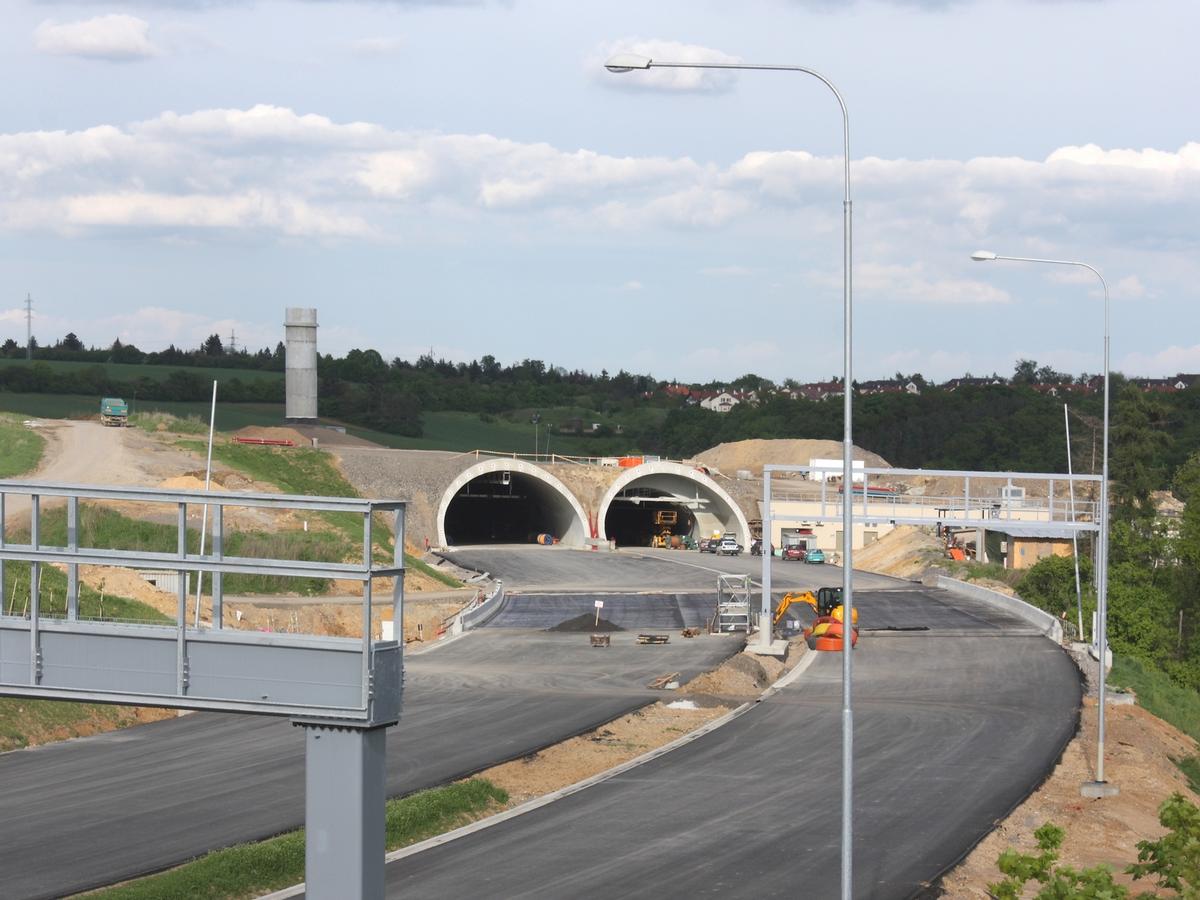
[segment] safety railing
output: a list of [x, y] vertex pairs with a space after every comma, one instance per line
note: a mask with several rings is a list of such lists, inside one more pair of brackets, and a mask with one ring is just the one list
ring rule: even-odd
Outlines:
[[[390, 578], [392, 615], [396, 634], [402, 634], [404, 507], [403, 502], [249, 493], [206, 492], [0, 481], [0, 694], [273, 714], [371, 724], [395, 721], [399, 714], [402, 665], [400, 642], [373, 640], [372, 595], [376, 582]], [[223, 605], [225, 579], [233, 574], [358, 581], [362, 588], [362, 635], [358, 638], [251, 631], [226, 627]], [[256, 511], [333, 513], [358, 517], [362, 530], [361, 556], [348, 563], [228, 554], [227, 512], [233, 508]], [[80, 614], [82, 566], [167, 570], [178, 574], [173, 622], [160, 624]], [[174, 520], [174, 550], [144, 549], [134, 537], [118, 542], [129, 546], [98, 546], [81, 541], [81, 505], [135, 504], [141, 518]], [[66, 571], [65, 604], [61, 615], [42, 609], [42, 568], [52, 566]], [[189, 573], [211, 576], [211, 625], [201, 625], [197, 592], [194, 621], [189, 623]], [[374, 562], [374, 519], [380, 512], [391, 514], [395, 546], [387, 565]], [[189, 511], [208, 506], [211, 543], [204, 553], [189, 548]], [[50, 505], [66, 505], [65, 544], [49, 543], [44, 525]], [[28, 594], [19, 614], [10, 598], [11, 577], [19, 567], [28, 579]], [[28, 528], [15, 534], [7, 521], [28, 516]]]

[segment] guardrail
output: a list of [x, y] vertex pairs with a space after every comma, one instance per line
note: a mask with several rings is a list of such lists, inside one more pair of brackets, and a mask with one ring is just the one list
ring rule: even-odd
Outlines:
[[[404, 502], [350, 498], [182, 491], [0, 481], [0, 597], [7, 597], [6, 582], [14, 564], [29, 565], [29, 598], [21, 616], [0, 600], [0, 694], [20, 696], [242, 712], [349, 721], [362, 727], [393, 722], [399, 717], [402, 665], [399, 641], [372, 641], [371, 597], [376, 580], [392, 578], [392, 621], [402, 623]], [[223, 613], [223, 578], [233, 573], [352, 580], [362, 584], [362, 638], [256, 632], [225, 628]], [[348, 564], [226, 555], [226, 510], [232, 508], [336, 512], [360, 515], [363, 525], [362, 558]], [[170, 625], [81, 618], [79, 566], [170, 569], [179, 573], [175, 618]], [[80, 542], [79, 516], [82, 501], [149, 504], [175, 511], [175, 551], [167, 552], [125, 547], [86, 546]], [[187, 572], [212, 574], [212, 624], [208, 628], [188, 624]], [[56, 616], [43, 609], [41, 568], [62, 565], [67, 575], [65, 612]], [[373, 516], [378, 513], [393, 513], [395, 545], [391, 565], [377, 565], [373, 559]], [[204, 554], [188, 552], [188, 509], [210, 507], [211, 548]], [[46, 544], [43, 532], [43, 508], [50, 499], [66, 503], [66, 545]], [[5, 528], [5, 517], [26, 500], [30, 522], [27, 542], [14, 543]]]

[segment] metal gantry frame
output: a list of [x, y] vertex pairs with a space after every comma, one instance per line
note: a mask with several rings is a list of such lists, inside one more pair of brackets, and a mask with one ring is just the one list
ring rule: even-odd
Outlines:
[[[308, 897], [383, 897], [386, 728], [399, 720], [403, 679], [403, 599], [405, 504], [400, 501], [246, 493], [184, 491], [0, 481], [0, 695], [285, 716], [304, 729], [306, 752], [306, 872]], [[363, 585], [361, 638], [239, 630], [224, 627], [224, 578], [232, 573], [351, 580]], [[354, 514], [362, 519], [361, 558], [347, 564], [226, 555], [226, 509], [230, 507]], [[171, 624], [87, 619], [80, 616], [80, 565], [174, 570], [178, 575], [176, 619]], [[158, 504], [175, 510], [175, 552], [84, 546], [80, 539], [80, 508], [83, 501]], [[189, 626], [187, 578], [189, 572], [212, 575], [212, 621], [209, 627]], [[64, 566], [68, 576], [64, 615], [50, 616], [41, 607], [40, 569], [46, 565]], [[373, 581], [393, 578], [391, 602], [395, 640], [373, 640], [372, 615]], [[10, 564], [20, 562], [30, 564], [29, 614], [16, 615], [3, 604]], [[188, 553], [188, 509], [212, 506], [212, 540], [208, 553]], [[377, 566], [373, 557], [373, 518], [378, 513], [392, 514], [394, 536], [392, 560]], [[47, 500], [66, 503], [66, 546], [46, 544], [43, 519]], [[29, 500], [29, 543], [13, 543], [4, 527], [18, 500]]]
[[[996, 529], [1006, 524], [1045, 523], [1072, 535], [1101, 530], [1100, 504], [1071, 500], [1061, 504], [1054, 501], [1057, 487], [1065, 483], [1071, 492], [1078, 482], [1100, 486], [1102, 475], [906, 469], [876, 467], [852, 468], [848, 504], [844, 477], [841, 492], [829, 496], [826, 479], [821, 480], [817, 496], [798, 496], [794, 482], [783, 488], [783, 497], [772, 479], [772, 474], [793, 474], [808, 478], [814, 475], [843, 477], [842, 465], [807, 466], [768, 464], [763, 467], [763, 549], [761, 614], [768, 623], [771, 610], [771, 539], [775, 519], [785, 518], [774, 513], [773, 502], [802, 502], [817, 505], [817, 510], [803, 514], [806, 522], [844, 524], [848, 510], [853, 524], [872, 524], [881, 522], [930, 526], [941, 525], [967, 528]], [[962, 478], [962, 494], [934, 498], [910, 495], [872, 496], [870, 476], [887, 478], [924, 477]], [[1040, 481], [1046, 483], [1048, 495], [1044, 506], [1027, 499], [1020, 505], [972, 493], [972, 483], [1001, 480]], [[764, 648], [771, 643], [770, 629], [762, 628], [759, 639]], [[863, 478], [861, 491], [853, 481], [861, 474]], [[803, 484], [815, 486], [810, 480]]]

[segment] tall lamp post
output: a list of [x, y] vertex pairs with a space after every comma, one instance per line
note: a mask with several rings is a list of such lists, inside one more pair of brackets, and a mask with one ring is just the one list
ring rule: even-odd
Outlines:
[[1104, 299], [1103, 322], [1103, 423], [1102, 476], [1100, 496], [1100, 527], [1097, 584], [1097, 644], [1099, 660], [1098, 720], [1096, 780], [1082, 784], [1081, 793], [1085, 796], [1094, 798], [1116, 795], [1119, 789], [1105, 781], [1104, 761], [1106, 685], [1107, 629], [1107, 595], [1109, 524], [1108, 480], [1110, 401], [1109, 379], [1110, 367], [1110, 307], [1107, 283], [1099, 270], [1085, 262], [996, 255], [989, 251], [977, 251], [970, 257], [975, 261], [1009, 261], [1071, 266], [1087, 269], [1097, 277], [1102, 285]]
[[[853, 536], [852, 463], [852, 209], [850, 184], [849, 118], [846, 105], [840, 93], [829, 79], [810, 68], [792, 65], [762, 65], [735, 63], [664, 62], [633, 54], [620, 54], [609, 59], [605, 66], [610, 72], [619, 73], [656, 68], [712, 69], [798, 72], [818, 78], [834, 95], [842, 112], [844, 145], [843, 258], [844, 293], [843, 311], [844, 319], [843, 489], [842, 500], [843, 524], [842, 547], [844, 622], [853, 622], [852, 540]], [[852, 664], [852, 628], [845, 628], [843, 632], [842, 737], [842, 806], [841, 895], [844, 900], [852, 897], [853, 780], [853, 725], [851, 688]], [[770, 534], [764, 535], [763, 586], [769, 584]], [[770, 596], [764, 596], [761, 629], [772, 629]]]

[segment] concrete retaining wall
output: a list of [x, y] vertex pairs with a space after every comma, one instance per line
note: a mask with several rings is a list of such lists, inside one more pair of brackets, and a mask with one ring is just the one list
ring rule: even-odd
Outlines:
[[498, 580], [494, 591], [480, 605], [459, 614], [451, 630], [455, 634], [481, 627], [497, 615], [503, 608], [505, 604], [505, 594], [502, 581]]
[[1016, 597], [1012, 597], [993, 590], [938, 574], [935, 579], [935, 586], [961, 596], [981, 601], [1000, 608], [1017, 616], [1028, 622], [1049, 638], [1059, 644], [1063, 643], [1063, 631], [1061, 622], [1052, 615]]

